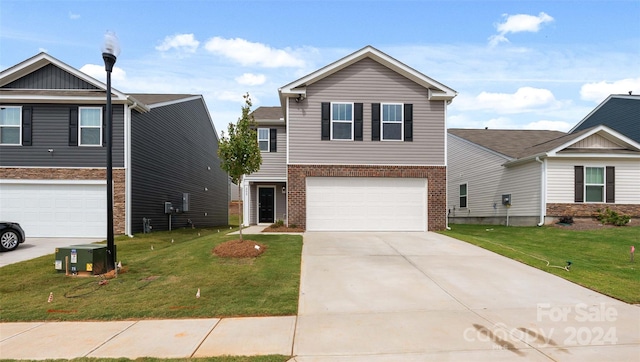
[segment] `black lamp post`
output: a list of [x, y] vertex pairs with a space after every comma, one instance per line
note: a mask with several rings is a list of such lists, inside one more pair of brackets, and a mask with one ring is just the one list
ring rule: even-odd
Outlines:
[[105, 141], [107, 149], [106, 165], [107, 197], [107, 270], [113, 270], [116, 268], [115, 263], [115, 249], [113, 219], [113, 185], [112, 162], [112, 124], [113, 120], [111, 94], [111, 74], [112, 70], [120, 51], [117, 37], [109, 31], [105, 36], [102, 48], [102, 55], [105, 65], [107, 83], [106, 106], [106, 130]]

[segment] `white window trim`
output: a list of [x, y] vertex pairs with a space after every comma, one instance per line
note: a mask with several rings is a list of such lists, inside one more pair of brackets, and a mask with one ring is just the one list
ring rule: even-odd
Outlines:
[[[597, 204], [606, 203], [607, 198], [606, 191], [606, 166], [596, 165], [592, 166], [588, 166], [584, 165], [584, 183], [583, 187], [584, 203]], [[599, 168], [603, 170], [603, 184], [587, 184], [587, 168]], [[602, 186], [602, 201], [587, 201], [587, 186]]]
[[[337, 141], [354, 141], [354, 102], [331, 102], [330, 107], [330, 139]], [[334, 120], [333, 113], [333, 104], [346, 104], [351, 105], [351, 121], [339, 120]], [[333, 131], [333, 127], [334, 123], [351, 123], [351, 139], [338, 139], [334, 138]]]
[[[102, 147], [104, 140], [105, 135], [103, 133], [103, 128], [102, 126], [104, 121], [102, 116], [104, 116], [102, 107], [79, 107], [78, 112], [78, 146], [85, 147]], [[92, 109], [99, 110], [100, 121], [98, 126], [82, 126], [82, 109]], [[82, 132], [81, 134], [83, 128], [99, 128], [100, 134], [100, 139], [98, 144], [83, 144], [82, 141]]]
[[468, 182], [463, 182], [465, 183], [460, 183], [458, 186], [458, 202], [460, 202], [460, 198], [464, 197], [462, 196], [464, 195], [460, 194], [460, 186], [465, 185], [466, 185], [466, 193], [464, 196], [466, 199], [466, 205], [463, 207], [460, 203], [459, 208], [461, 209], [465, 208], [464, 209], [468, 208], [469, 204], [469, 186]]
[[18, 126], [10, 125], [4, 125], [0, 126], [0, 127], [5, 128], [18, 128], [19, 130], [19, 142], [17, 143], [0, 143], [0, 146], [22, 146], [22, 126], [23, 128], [22, 119], [22, 106], [7, 106], [3, 105], [0, 107], [5, 108], [17, 108], [20, 110], [19, 119], [19, 124]]
[[[400, 142], [404, 141], [404, 103], [395, 102], [397, 103], [381, 103], [380, 108], [380, 140], [388, 142]], [[384, 105], [392, 105], [396, 106], [397, 105], [401, 106], [401, 118], [400, 122], [401, 128], [401, 134], [399, 139], [384, 139], [384, 124], [396, 124], [399, 122], [394, 122], [384, 121]]]
[[261, 140], [260, 138], [260, 130], [266, 130], [267, 132], [267, 136], [266, 140], [262, 140], [267, 142], [267, 149], [265, 150], [261, 150], [261, 152], [270, 152], [270, 132], [271, 132], [269, 128], [261, 127], [260, 126], [257, 130], [257, 136], [258, 144], [259, 144]]

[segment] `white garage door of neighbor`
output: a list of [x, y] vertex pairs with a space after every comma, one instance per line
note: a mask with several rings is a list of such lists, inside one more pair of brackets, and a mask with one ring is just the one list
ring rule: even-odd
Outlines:
[[306, 182], [306, 228], [310, 231], [427, 231], [427, 180], [423, 178], [380, 178], [358, 177], [307, 177]]
[[28, 237], [106, 237], [106, 184], [93, 184], [31, 183], [24, 184], [3, 183], [0, 186], [0, 220], [19, 222]]

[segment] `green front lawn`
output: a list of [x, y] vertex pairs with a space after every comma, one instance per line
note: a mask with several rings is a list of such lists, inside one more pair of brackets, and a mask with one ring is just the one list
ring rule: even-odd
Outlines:
[[[118, 258], [128, 270], [104, 285], [99, 285], [100, 277], [71, 277], [55, 271], [53, 249], [51, 255], [3, 267], [0, 274], [0, 322], [56, 320], [103, 320], [225, 317], [238, 316], [295, 315], [297, 311], [301, 259], [302, 237], [294, 235], [245, 235], [244, 239], [251, 239], [267, 246], [265, 253], [254, 259], [223, 259], [212, 254], [212, 249], [221, 242], [238, 238], [225, 234], [231, 230], [227, 227], [222, 229], [186, 229], [137, 235], [133, 238], [123, 237], [116, 238]], [[50, 292], [53, 292], [53, 302], [47, 302]], [[198, 288], [202, 297], [195, 298]]]
[[[629, 226], [583, 231], [568, 230], [551, 226], [543, 227], [509, 227], [489, 225], [461, 225], [453, 224], [450, 231], [444, 231], [443, 234], [465, 241], [561, 277], [591, 289], [629, 303], [640, 303], [640, 254], [634, 262], [630, 261], [630, 246], [640, 247], [640, 227]], [[565, 267], [568, 261], [573, 262], [569, 272], [554, 266]]]

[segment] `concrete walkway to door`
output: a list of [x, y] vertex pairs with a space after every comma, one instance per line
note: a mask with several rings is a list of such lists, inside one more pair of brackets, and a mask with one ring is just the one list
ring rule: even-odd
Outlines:
[[613, 361], [640, 360], [640, 308], [615, 300], [552, 275], [466, 243], [434, 233], [309, 233], [305, 233], [299, 310], [293, 348], [295, 361], [403, 361], [448, 360], [501, 361], [521, 360], [534, 361]]

